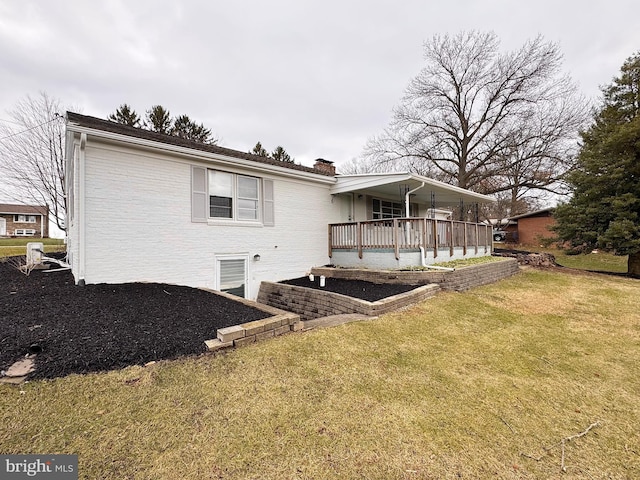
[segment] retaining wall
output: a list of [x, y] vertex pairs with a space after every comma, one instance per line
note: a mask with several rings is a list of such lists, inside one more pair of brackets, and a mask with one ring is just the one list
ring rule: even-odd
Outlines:
[[205, 340], [205, 345], [209, 351], [217, 351], [225, 348], [241, 346], [277, 336], [292, 331], [297, 331], [301, 330], [303, 325], [300, 320], [300, 316], [292, 312], [279, 309], [272, 306], [237, 297], [224, 292], [214, 291], [207, 289], [202, 289], [228, 298], [232, 300], [263, 311], [272, 315], [267, 318], [229, 327], [222, 328], [217, 330], [217, 339]]
[[327, 291], [291, 285], [262, 281], [258, 297], [258, 302], [266, 304], [276, 308], [295, 312], [304, 321], [326, 316], [357, 313], [369, 316], [376, 316], [420, 302], [434, 295], [440, 288], [436, 285], [427, 285], [419, 286], [413, 290], [373, 302], [366, 301]]
[[444, 290], [463, 291], [475, 287], [495, 282], [513, 275], [519, 271], [517, 259], [509, 259], [459, 268], [452, 272], [442, 271], [405, 271], [318, 267], [311, 270], [314, 275], [323, 275], [330, 278], [355, 279], [369, 281], [375, 283], [390, 283], [414, 285], [437, 284]]

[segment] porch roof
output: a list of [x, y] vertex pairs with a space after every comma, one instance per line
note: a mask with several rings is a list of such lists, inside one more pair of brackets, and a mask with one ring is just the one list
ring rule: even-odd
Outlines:
[[411, 201], [431, 205], [433, 193], [436, 207], [454, 206], [459, 205], [461, 200], [466, 204], [481, 203], [489, 203], [496, 201], [491, 197], [477, 193], [422, 176], [406, 172], [404, 173], [381, 173], [346, 175], [340, 175], [336, 177], [337, 181], [330, 189], [330, 194], [352, 193], [360, 192], [385, 198], [396, 198], [404, 203], [404, 191], [401, 186], [409, 190], [414, 190], [424, 184], [424, 186], [413, 192]]

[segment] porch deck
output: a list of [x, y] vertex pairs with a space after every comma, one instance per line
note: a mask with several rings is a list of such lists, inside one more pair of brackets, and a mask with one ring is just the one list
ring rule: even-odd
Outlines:
[[426, 218], [395, 218], [389, 219], [332, 224], [328, 226], [328, 239], [329, 256], [337, 266], [366, 266], [370, 267], [381, 266], [403, 267], [411, 265], [417, 266], [461, 258], [470, 258], [492, 254], [492, 230], [490, 225], [467, 222]]

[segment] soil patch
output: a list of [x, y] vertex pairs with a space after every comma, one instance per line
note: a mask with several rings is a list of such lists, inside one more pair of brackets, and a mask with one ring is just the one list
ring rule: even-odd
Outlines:
[[267, 313], [215, 294], [192, 288], [172, 285], [139, 283], [76, 286], [70, 271], [51, 272], [33, 271], [28, 277], [7, 263], [0, 260], [0, 370], [6, 370], [36, 346], [42, 350], [36, 357], [36, 369], [29, 378], [52, 378], [72, 374], [116, 369], [131, 365], [205, 352], [204, 341], [216, 337], [216, 329], [270, 317]]
[[334, 278], [325, 278], [325, 287], [320, 287], [319, 282], [319, 277], [315, 276], [313, 283], [308, 277], [302, 277], [279, 282], [285, 284], [329, 291], [368, 301], [373, 302], [395, 295], [413, 290], [418, 287], [416, 285], [396, 284], [378, 284], [366, 281], [356, 280], [350, 280]]

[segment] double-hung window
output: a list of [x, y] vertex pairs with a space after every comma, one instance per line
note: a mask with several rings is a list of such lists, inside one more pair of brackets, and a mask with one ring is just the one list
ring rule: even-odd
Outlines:
[[259, 179], [255, 177], [244, 176], [215, 170], [209, 170], [209, 217], [214, 218], [218, 218], [235, 219], [243, 221], [259, 221]]
[[230, 173], [217, 171], [213, 170], [209, 170], [209, 217], [216, 218], [228, 218], [232, 220], [234, 211], [234, 175]]
[[261, 223], [266, 226], [274, 225], [273, 206], [273, 181], [256, 177], [223, 171], [192, 166], [192, 222], [206, 222], [210, 220], [220, 220]]
[[35, 215], [25, 215], [19, 214], [21, 215], [14, 215], [14, 222], [17, 223], [36, 223], [37, 220]]

